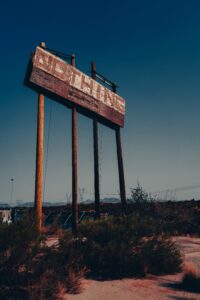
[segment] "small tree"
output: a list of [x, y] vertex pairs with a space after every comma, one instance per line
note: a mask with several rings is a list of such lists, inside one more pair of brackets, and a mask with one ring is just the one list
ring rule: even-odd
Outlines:
[[138, 204], [142, 204], [147, 202], [149, 199], [150, 198], [147, 192], [143, 189], [139, 183], [138, 181], [137, 184], [136, 188], [131, 188], [131, 199], [134, 203]]
[[131, 191], [131, 200], [134, 204], [138, 212], [143, 214], [146, 213], [150, 214], [154, 214], [155, 208], [155, 204], [154, 200], [141, 186], [138, 181], [136, 188], [132, 188]]

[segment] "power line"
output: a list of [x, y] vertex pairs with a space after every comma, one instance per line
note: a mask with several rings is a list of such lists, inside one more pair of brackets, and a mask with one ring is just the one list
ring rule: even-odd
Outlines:
[[[182, 191], [190, 190], [200, 188], [200, 184], [195, 184], [197, 185], [192, 185], [188, 186], [178, 187], [170, 189], [166, 189], [153, 192], [149, 192], [148, 194], [153, 195], [164, 193], [168, 193], [166, 194], [171, 196], [170, 197], [176, 198], [176, 193]], [[108, 196], [119, 196], [119, 193], [112, 193], [102, 192], [101, 195]], [[93, 195], [93, 192], [89, 191], [88, 191], [84, 193], [88, 195]], [[130, 196], [130, 192], [128, 195]]]
[[200, 184], [196, 184], [198, 185], [192, 185], [188, 186], [178, 187], [175, 188], [162, 190], [154, 192], [150, 192], [150, 194], [158, 194], [166, 192], [166, 193], [169, 192], [167, 193], [172, 192], [176, 192], [190, 190], [200, 188]]

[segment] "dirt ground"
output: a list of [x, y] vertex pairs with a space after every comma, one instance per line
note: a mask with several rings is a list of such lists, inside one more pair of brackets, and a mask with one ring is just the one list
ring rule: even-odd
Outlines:
[[[200, 299], [200, 294], [191, 293], [181, 290], [178, 285], [183, 275], [182, 273], [178, 273], [180, 274], [161, 276], [153, 276], [143, 279], [129, 279], [106, 281], [99, 281], [82, 279], [82, 293], [75, 295], [66, 295], [64, 300], [143, 300], [141, 299], [150, 300], [169, 299], [180, 300], [187, 299], [193, 300]], [[174, 240], [181, 251], [183, 256], [186, 263], [194, 263], [198, 269], [200, 265], [200, 238], [182, 237], [176, 237]]]

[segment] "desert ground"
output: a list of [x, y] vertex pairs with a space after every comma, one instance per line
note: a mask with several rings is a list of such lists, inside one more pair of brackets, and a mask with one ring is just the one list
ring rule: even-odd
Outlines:
[[[180, 300], [187, 299], [193, 300], [200, 299], [200, 294], [192, 293], [183, 290], [178, 286], [184, 273], [179, 273], [174, 275], [156, 276], [149, 276], [144, 279], [127, 279], [107, 281], [99, 281], [84, 279], [82, 281], [82, 291], [80, 294], [72, 295], [66, 295], [64, 299], [67, 300], [128, 300], [138, 300], [147, 299], [151, 300], [168, 299]], [[184, 264], [188, 264], [193, 265], [196, 269], [200, 269], [200, 238], [184, 237], [176, 237], [174, 239], [177, 245], [180, 249], [184, 259]]]

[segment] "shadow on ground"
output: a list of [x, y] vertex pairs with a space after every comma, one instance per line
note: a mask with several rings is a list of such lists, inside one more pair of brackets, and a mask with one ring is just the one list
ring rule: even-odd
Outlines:
[[[200, 286], [194, 285], [186, 285], [181, 282], [171, 282], [169, 283], [165, 283], [159, 284], [163, 287], [165, 287], [178, 291], [187, 292], [191, 293], [200, 294]], [[180, 297], [172, 296], [172, 299], [176, 299], [178, 300], [185, 299], [189, 299], [186, 297], [187, 298], [183, 297]], [[195, 300], [195, 298], [188, 298], [191, 300]]]
[[170, 296], [171, 299], [178, 300], [196, 300], [196, 298], [194, 298], [188, 297], [190, 298], [186, 297], [182, 297], [174, 296]]

